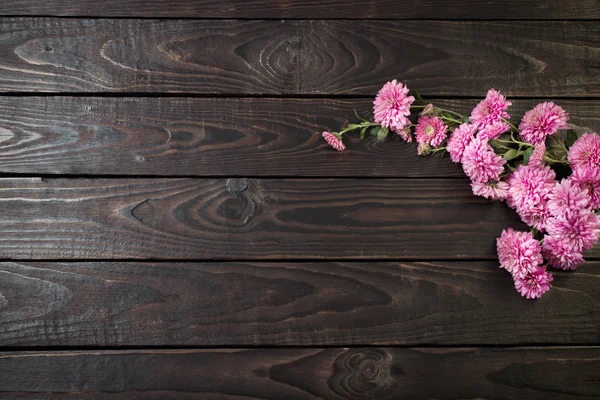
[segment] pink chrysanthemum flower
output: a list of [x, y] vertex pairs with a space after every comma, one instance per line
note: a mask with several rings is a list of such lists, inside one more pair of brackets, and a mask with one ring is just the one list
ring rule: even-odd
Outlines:
[[464, 172], [473, 182], [480, 183], [485, 183], [489, 181], [499, 181], [499, 175], [503, 172], [506, 161], [503, 157], [497, 155], [488, 143], [478, 138], [474, 138], [467, 146], [464, 151], [462, 159], [462, 164]]
[[548, 210], [553, 217], [564, 218], [578, 213], [587, 207], [590, 201], [590, 197], [587, 191], [578, 185], [573, 183], [570, 179], [563, 179], [560, 183], [556, 183], [554, 188], [549, 195], [548, 206]]
[[477, 135], [477, 137], [483, 140], [487, 140], [496, 139], [502, 134], [510, 130], [510, 126], [504, 122], [500, 121], [496, 121], [489, 124], [482, 128], [480, 132]]
[[447, 127], [442, 120], [435, 116], [430, 117], [428, 116], [423, 116], [419, 118], [418, 123], [415, 128], [415, 137], [418, 143], [426, 143], [435, 148], [441, 144], [446, 137]]
[[536, 299], [540, 297], [552, 287], [550, 283], [553, 279], [552, 274], [546, 271], [545, 267], [541, 267], [520, 278], [516, 277], [514, 281], [515, 288], [522, 296], [528, 299]]
[[600, 208], [600, 166], [595, 166], [583, 165], [575, 169], [570, 177], [570, 180], [588, 192], [590, 198], [589, 207], [595, 210]]
[[574, 251], [579, 252], [591, 249], [598, 240], [600, 233], [600, 218], [592, 211], [588, 209], [584, 209], [577, 213], [564, 218], [553, 218], [548, 221], [546, 228], [550, 235], [562, 241], [566, 247]]
[[546, 166], [541, 168], [537, 167], [521, 165], [511, 174], [507, 180], [510, 186], [508, 194], [507, 203], [511, 208], [515, 208], [518, 211], [527, 210], [543, 204], [547, 201], [549, 194], [554, 187], [556, 175], [553, 170]]
[[519, 232], [509, 228], [508, 230], [504, 230], [501, 235], [497, 240], [497, 250], [500, 266], [510, 272], [513, 276], [520, 277], [524, 277], [529, 273], [536, 270], [543, 261], [541, 253], [541, 247], [538, 241], [534, 239], [530, 232]]
[[471, 121], [476, 127], [480, 129], [493, 123], [499, 121], [503, 118], [507, 119], [511, 117], [504, 111], [513, 103], [506, 101], [506, 98], [497, 91], [491, 88], [487, 93], [486, 98], [482, 101], [473, 109], [470, 117]]
[[542, 167], [545, 165], [544, 160], [544, 158], [546, 150], [546, 145], [545, 143], [541, 143], [537, 145], [536, 145], [530, 157], [527, 165], [537, 167]]
[[471, 183], [472, 190], [474, 195], [486, 198], [493, 200], [504, 201], [508, 194], [508, 190], [509, 186], [506, 182], [500, 181], [499, 182], [477, 183]]
[[544, 239], [542, 246], [542, 253], [545, 259], [547, 259], [549, 264], [554, 267], [565, 270], [574, 270], [580, 265], [584, 263], [584, 260], [581, 252], [572, 250], [569, 245], [557, 237], [547, 235]]
[[452, 162], [457, 163], [461, 162], [465, 148], [470, 143], [474, 136], [477, 130], [475, 126], [471, 124], [464, 123], [457, 127], [450, 136], [447, 142], [446, 149], [450, 155]]
[[596, 133], [586, 133], [579, 138], [570, 148], [568, 154], [568, 160], [572, 168], [576, 168], [582, 165], [600, 167], [600, 136]]
[[344, 151], [346, 148], [343, 143], [341, 139], [336, 135], [326, 131], [322, 133], [323, 138], [327, 141], [327, 143], [335, 149], [339, 151]]
[[524, 141], [533, 144], [538, 144], [544, 142], [547, 136], [552, 135], [562, 129], [568, 129], [567, 123], [569, 116], [561, 107], [551, 102], [545, 102], [537, 105], [531, 110], [524, 115], [519, 126], [520, 135]]
[[374, 102], [374, 118], [375, 122], [396, 132], [398, 132], [410, 124], [410, 120], [406, 117], [410, 115], [410, 107], [415, 99], [413, 96], [408, 96], [409, 89], [400, 82], [394, 80], [386, 83], [378, 93]]
[[548, 209], [547, 205], [547, 201], [544, 201], [539, 204], [526, 209], [522, 209], [517, 211], [522, 221], [528, 225], [533, 227], [538, 230], [544, 232], [546, 231], [546, 226], [548, 222], [552, 217]]

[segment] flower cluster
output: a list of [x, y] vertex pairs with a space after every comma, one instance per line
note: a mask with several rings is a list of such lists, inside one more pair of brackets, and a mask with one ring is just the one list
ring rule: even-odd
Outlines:
[[[403, 84], [395, 80], [385, 84], [374, 101], [374, 122], [361, 118], [359, 124], [352, 124], [338, 133], [323, 132], [324, 139], [338, 151], [346, 150], [341, 138], [345, 133], [359, 129], [361, 140], [367, 132], [381, 140], [392, 131], [407, 143], [416, 140], [418, 154], [424, 156], [439, 152], [448, 153], [452, 162], [459, 163], [470, 180], [473, 194], [492, 200], [505, 201], [529, 227], [530, 231], [519, 232], [510, 228], [503, 231], [497, 241], [497, 250], [500, 267], [511, 273], [516, 290], [527, 299], [538, 298], [551, 287], [552, 274], [546, 270], [548, 266], [564, 270], [573, 270], [584, 262], [583, 254], [597, 243], [600, 233], [600, 135], [590, 132], [579, 136], [568, 126], [569, 115], [559, 106], [551, 102], [540, 103], [524, 115], [518, 127], [509, 122], [508, 108], [512, 105], [499, 91], [490, 88], [485, 99], [475, 106], [469, 117], [426, 103], [416, 91], [411, 91]], [[413, 111], [419, 111], [418, 118], [414, 124], [410, 118]]]

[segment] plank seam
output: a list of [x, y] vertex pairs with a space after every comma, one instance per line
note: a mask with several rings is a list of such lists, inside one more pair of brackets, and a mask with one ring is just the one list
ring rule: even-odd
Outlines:
[[[351, 100], [368, 99], [372, 100], [376, 95], [376, 93], [370, 94], [238, 94], [216, 93], [205, 93], [187, 92], [183, 93], [157, 92], [44, 92], [32, 92], [0, 91], [0, 97], [35, 97], [39, 98], [62, 97], [110, 98], [166, 98], [217, 99], [242, 99], [291, 100], [311, 100], [315, 99], [324, 100]], [[538, 99], [543, 100], [547, 99], [571, 101], [600, 101], [600, 96], [585, 96], [579, 97], [575, 96], [545, 95], [517, 96], [509, 94], [510, 100], [525, 100]], [[485, 93], [480, 96], [446, 95], [440, 94], [424, 94], [429, 100], [467, 100], [480, 101], [484, 97]]]
[[37, 178], [45, 182], [52, 180], [67, 179], [83, 179], [87, 180], [98, 179], [126, 180], [133, 179], [274, 179], [297, 180], [309, 179], [314, 180], [328, 180], [332, 179], [341, 180], [394, 180], [398, 181], [403, 180], [409, 181], [422, 180], [461, 180], [468, 182], [467, 177], [451, 176], [445, 177], [441, 176], [411, 177], [368, 176], [342, 176], [330, 175], [326, 176], [318, 175], [298, 175], [294, 176], [284, 175], [233, 175], [229, 174], [219, 175], [170, 175], [148, 174], [134, 174], [130, 175], [116, 174], [58, 174], [14, 173], [0, 173], [0, 179]]
[[[320, 262], [321, 263], [453, 263], [476, 262], [498, 262], [496, 258], [492, 257], [488, 258], [468, 258], [446, 259], [429, 258], [417, 259], [413, 258], [409, 259], [361, 258], [332, 259], [323, 257], [321, 258], [285, 259], [257, 258], [245, 259], [231, 258], [182, 259], [174, 258], [157, 259], [153, 258], [140, 258], [118, 259], [107, 258], [85, 259], [55, 259], [33, 258], [18, 258], [0, 259], [0, 263], [55, 263], [66, 264], [89, 263], [126, 263], [178, 264], [197, 264], [220, 263], [271, 263], [278, 264], [291, 263], [295, 264]], [[586, 256], [584, 262], [600, 261], [600, 256]], [[570, 274], [576, 274], [576, 272], [570, 272]], [[555, 270], [560, 273], [560, 270]]]
[[32, 14], [4, 14], [0, 13], [0, 18], [12, 18], [16, 19], [20, 18], [37, 19], [57, 19], [66, 20], [73, 19], [96, 20], [135, 20], [174, 21], [178, 20], [187, 21], [261, 21], [346, 21], [350, 22], [357, 21], [415, 22], [517, 22], [599, 22], [600, 18], [551, 18], [547, 19], [539, 18], [488, 18], [484, 19], [472, 18], [351, 18], [343, 17], [339, 18], [299, 17], [262, 17], [258, 18], [254, 17], [188, 17], [182, 16], [178, 17], [160, 16], [156, 17], [138, 16], [106, 16], [72, 15]]
[[0, 353], [13, 352], [65, 351], [122, 351], [169, 350], [235, 350], [248, 349], [257, 350], [294, 349], [298, 350], [303, 349], [336, 349], [369, 348], [412, 349], [458, 349], [481, 348], [495, 348], [505, 350], [531, 348], [548, 348], [552, 347], [561, 348], [600, 348], [600, 345], [595, 344], [577, 343], [568, 344], [560, 343], [524, 343], [514, 344], [462, 344], [458, 345], [452, 344], [414, 344], [398, 345], [374, 344], [328, 345], [254, 345], [207, 346], [185, 345], [153, 345], [103, 346], [17, 346], [13, 347], [7, 346], [0, 346]]

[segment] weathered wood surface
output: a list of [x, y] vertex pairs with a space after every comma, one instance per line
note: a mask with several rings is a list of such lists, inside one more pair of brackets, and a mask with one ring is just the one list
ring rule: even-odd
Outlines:
[[[516, 294], [507, 273], [498, 268], [494, 240], [506, 226], [523, 227], [515, 214], [504, 205], [474, 197], [460, 167], [438, 157], [417, 158], [413, 147], [392, 138], [385, 143], [347, 139], [348, 152], [341, 154], [328, 148], [319, 135], [323, 130], [336, 129], [353, 119], [352, 108], [368, 116], [373, 96], [386, 80], [401, 79], [440, 105], [467, 113], [491, 86], [514, 98], [513, 121], [542, 99], [558, 99], [578, 125], [600, 130], [600, 2], [593, 0], [488, 1], [298, 0], [274, 1], [261, 0], [5, 0], [0, 3], [0, 93], [0, 194], [0, 398], [15, 399], [534, 399], [546, 400], [600, 398], [600, 346], [600, 329], [600, 261], [591, 261], [573, 273], [556, 272], [553, 289], [540, 300], [528, 302]], [[600, 258], [598, 247], [587, 258]]]
[[0, 394], [15, 399], [64, 399], [76, 397], [82, 399], [284, 399], [350, 399], [485, 399], [562, 400], [600, 397], [600, 351], [599, 347], [535, 348], [497, 350], [484, 348], [454, 349], [335, 348], [230, 350], [111, 351], [6, 353], [0, 356]]
[[367, 21], [303, 20], [279, 21], [239, 20], [112, 20], [4, 18], [0, 20], [0, 91], [91, 92], [159, 92], [241, 94], [375, 94], [385, 80], [399, 78], [426, 94], [479, 96], [493, 85], [510, 95], [533, 96], [599, 96], [600, 26], [596, 21], [563, 22]]
[[[334, 152], [322, 139], [319, 133], [325, 130], [338, 130], [347, 123], [355, 121], [353, 108], [366, 116], [372, 115], [371, 99], [246, 99], [171, 98], [15, 97], [0, 97], [0, 172], [29, 174], [193, 176], [366, 177], [465, 177], [461, 167], [438, 157], [417, 157], [414, 144], [405, 144], [396, 137], [381, 143], [371, 137], [361, 142], [355, 133], [344, 140], [349, 150], [341, 154]], [[600, 101], [578, 100], [561, 100], [560, 104], [571, 113], [571, 122], [600, 132]], [[456, 110], [466, 115], [479, 100], [434, 100], [436, 105]], [[515, 100], [510, 111], [515, 122], [541, 99]]]
[[374, 18], [397, 19], [573, 19], [589, 19], [600, 18], [600, 6], [596, 0], [581, 0], [576, 2], [568, 0], [540, 0], [533, 2], [518, 0], [451, 0], [431, 0], [427, 1], [407, 0], [400, 2], [396, 0], [296, 0], [280, 1], [258, 0], [229, 0], [225, 2], [218, 0], [106, 0], [101, 2], [90, 0], [48, 0], [43, 2], [36, 0], [4, 0], [0, 5], [0, 15], [33, 15], [95, 17], [101, 16], [111, 17], [230, 18], [304, 18], [311, 19], [330, 18], [363, 19]]
[[0, 347], [25, 346], [175, 346], [182, 345], [211, 346], [415, 345], [426, 344], [451, 345], [502, 344], [596, 344], [600, 342], [600, 262], [590, 262], [575, 272], [555, 272], [554, 289], [537, 301], [528, 301], [515, 294], [510, 276], [494, 262], [458, 262], [409, 263], [388, 262], [334, 263], [327, 262], [221, 263], [136, 263], [130, 262], [66, 263], [0, 262]]
[[521, 227], [515, 213], [503, 204], [473, 196], [467, 180], [444, 180], [262, 179], [76, 179], [0, 178], [0, 247], [4, 259], [104, 259], [125, 258], [148, 259], [283, 259], [297, 258], [408, 259], [495, 259], [495, 238], [508, 226]]
[[[313, 258], [344, 259], [496, 259], [495, 238], [507, 227], [523, 228], [515, 213], [504, 204], [473, 196], [467, 180], [449, 179], [402, 180], [310, 179], [72, 179], [0, 178], [0, 245], [4, 259], [237, 259], [308, 259]], [[599, 256], [600, 252], [595, 248], [589, 256]]]

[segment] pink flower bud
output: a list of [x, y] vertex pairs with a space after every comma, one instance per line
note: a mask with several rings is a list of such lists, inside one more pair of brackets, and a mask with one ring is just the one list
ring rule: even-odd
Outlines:
[[407, 127], [403, 129], [399, 131], [398, 130], [398, 135], [404, 140], [409, 143], [413, 142], [412, 141], [412, 136], [411, 131], [409, 127]]
[[339, 151], [344, 151], [346, 148], [343, 143], [340, 137], [339, 136], [332, 133], [326, 131], [322, 133], [323, 138], [327, 141], [327, 143], [335, 149]]
[[423, 110], [418, 114], [421, 116], [426, 116], [433, 115], [434, 113], [434, 108], [433, 104], [429, 103], [431, 104], [427, 104]]
[[418, 155], [421, 156], [426, 156], [430, 154], [431, 154], [431, 147], [429, 144], [425, 143], [419, 143], [417, 149]]

